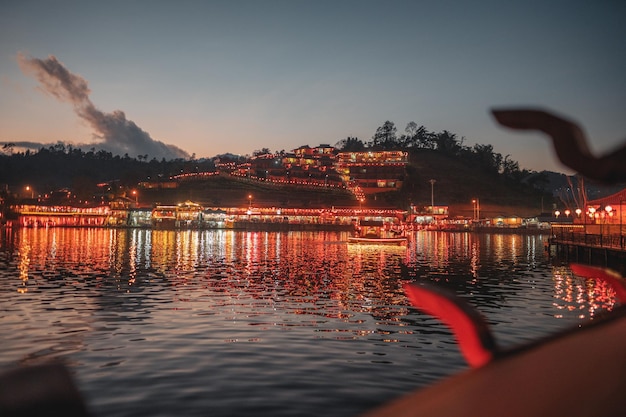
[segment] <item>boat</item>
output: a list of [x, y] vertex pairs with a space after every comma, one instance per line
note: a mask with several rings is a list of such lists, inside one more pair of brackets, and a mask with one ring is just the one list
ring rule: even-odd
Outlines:
[[402, 245], [406, 243], [407, 239], [402, 230], [395, 228], [382, 220], [361, 219], [356, 227], [355, 235], [348, 238], [348, 243], [354, 244], [377, 245]]
[[360, 237], [355, 236], [348, 238], [348, 243], [359, 244], [371, 244], [378, 245], [376, 244], [398, 245], [404, 245], [407, 241], [407, 237], [378, 237], [374, 238]]
[[[499, 346], [485, 318], [464, 299], [431, 283], [417, 282], [403, 284], [405, 293], [413, 306], [425, 313], [438, 318], [452, 330], [470, 369], [448, 377], [432, 385], [398, 397], [359, 417], [408, 417], [427, 416], [431, 417], [516, 416], [534, 417], [560, 415], [583, 417], [624, 415], [626, 382], [624, 371], [626, 367], [626, 303], [626, 282], [617, 271], [571, 263], [572, 272], [576, 275], [605, 283], [614, 290], [619, 304], [611, 310], [595, 315], [593, 319], [525, 344], [508, 348]], [[573, 397], [573, 392], [582, 394]]]

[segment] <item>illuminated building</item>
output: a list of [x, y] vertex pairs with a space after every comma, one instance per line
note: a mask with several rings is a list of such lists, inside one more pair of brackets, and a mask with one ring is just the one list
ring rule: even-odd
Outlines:
[[405, 176], [405, 170], [408, 160], [407, 153], [403, 151], [368, 151], [366, 152], [342, 152], [337, 154], [336, 159], [335, 168], [344, 182], [360, 188], [365, 195], [401, 189]]
[[623, 210], [626, 210], [626, 188], [618, 192], [608, 196], [599, 199], [588, 201], [583, 214], [582, 215], [586, 214], [588, 217], [591, 223], [605, 223], [620, 225], [622, 226], [626, 224], [626, 215]]
[[360, 218], [374, 218], [381, 219], [388, 223], [399, 224], [405, 220], [407, 211], [392, 209], [340, 208], [321, 209], [317, 208], [245, 207], [225, 208], [207, 208], [190, 201], [174, 205], [159, 205], [154, 208], [141, 208], [133, 207], [132, 200], [125, 198], [119, 198], [112, 202], [110, 206], [84, 207], [59, 206], [21, 205], [11, 207], [12, 211], [17, 214], [16, 226], [27, 227], [148, 227], [172, 229], [180, 228], [189, 229], [237, 228], [242, 229], [275, 230], [352, 230]]
[[288, 184], [304, 186], [348, 188], [360, 202], [368, 194], [397, 190], [401, 188], [405, 177], [405, 170], [408, 160], [407, 153], [403, 151], [338, 152], [333, 146], [322, 144], [316, 147], [302, 146], [290, 152], [262, 153], [247, 159], [240, 158], [236, 161], [219, 161], [216, 165], [218, 171], [189, 173], [184, 173], [170, 177], [170, 183], [161, 182], [157, 183], [144, 182], [139, 184], [141, 188], [174, 188], [179, 181], [203, 180], [213, 175], [225, 174], [257, 181], [266, 181], [278, 184]]
[[105, 226], [110, 215], [110, 206], [86, 207], [59, 206], [25, 205], [11, 206], [11, 210], [18, 214], [18, 225], [24, 227], [74, 227], [97, 226]]

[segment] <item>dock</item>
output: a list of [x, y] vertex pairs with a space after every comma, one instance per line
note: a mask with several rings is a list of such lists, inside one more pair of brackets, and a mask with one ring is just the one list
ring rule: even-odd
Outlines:
[[626, 226], [614, 224], [553, 224], [551, 228], [551, 237], [548, 244], [550, 253], [571, 262], [577, 262], [608, 267], [623, 272], [626, 268]]

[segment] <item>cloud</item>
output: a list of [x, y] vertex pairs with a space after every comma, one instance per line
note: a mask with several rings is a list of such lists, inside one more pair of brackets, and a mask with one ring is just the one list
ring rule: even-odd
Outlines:
[[53, 96], [60, 101], [69, 103], [73, 105], [75, 113], [92, 127], [99, 142], [83, 145], [106, 150], [114, 154], [122, 155], [127, 153], [131, 156], [147, 155], [151, 158], [164, 159], [188, 158], [189, 154], [180, 148], [152, 139], [149, 134], [127, 118], [123, 111], [117, 110], [110, 113], [106, 113], [96, 108], [89, 98], [90, 90], [87, 81], [80, 76], [69, 71], [55, 56], [51, 55], [46, 59], [39, 59], [26, 56], [20, 53], [17, 57], [20, 67], [25, 74], [34, 75], [44, 92]]

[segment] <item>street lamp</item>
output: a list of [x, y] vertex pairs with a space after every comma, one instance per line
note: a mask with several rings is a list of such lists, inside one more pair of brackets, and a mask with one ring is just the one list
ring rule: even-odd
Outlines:
[[252, 207], [251, 203], [252, 199], [252, 195], [250, 194], [248, 195], [249, 205], [249, 209], [253, 208]]
[[137, 207], [138, 204], [138, 195], [137, 190], [132, 190], [132, 194], [135, 198], [135, 203]]
[[33, 188], [28, 185], [25, 188], [26, 191], [29, 192], [30, 192], [31, 196], [30, 198], [33, 199], [34, 197], [34, 192]]
[[475, 220], [479, 220], [480, 216], [480, 206], [479, 199], [477, 198], [472, 200], [473, 206], [473, 216]]
[[624, 200], [620, 200], [619, 203], [619, 244], [620, 248], [624, 249], [624, 236], [622, 230], [622, 228], [624, 224], [624, 214], [622, 211], [624, 208]]
[[590, 218], [590, 219], [594, 220], [595, 218], [595, 213], [596, 209], [593, 207], [589, 207], [588, 210], [588, 214]]
[[[614, 215], [612, 206], [608, 205], [605, 208], [606, 215], [604, 223], [612, 223], [611, 217]], [[611, 226], [609, 226], [607, 232], [608, 235], [612, 234], [611, 233]]]
[[430, 179], [429, 181], [431, 185], [431, 213], [433, 216], [434, 218], [434, 183], [437, 181], [434, 179]]

